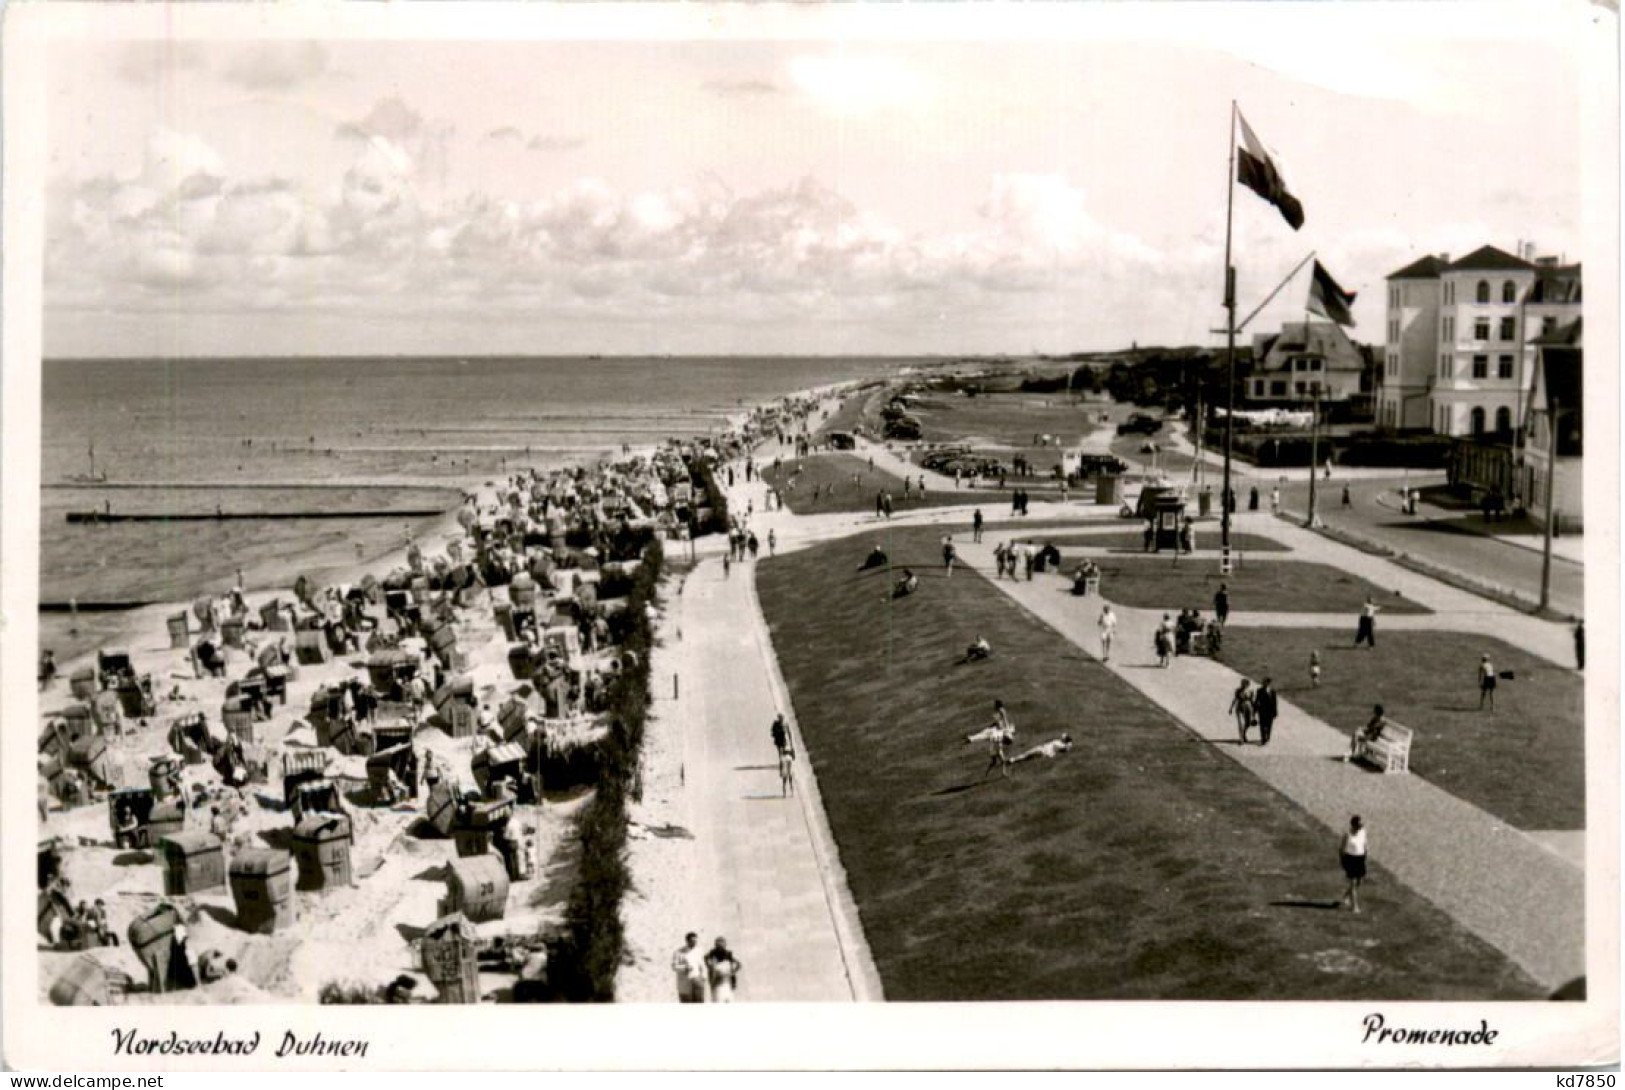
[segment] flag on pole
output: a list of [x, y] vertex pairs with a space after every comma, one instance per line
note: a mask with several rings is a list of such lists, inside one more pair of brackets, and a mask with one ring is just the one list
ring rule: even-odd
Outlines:
[[1346, 291], [1338, 285], [1317, 259], [1314, 264], [1307, 309], [1323, 316], [1342, 326], [1352, 327], [1356, 324], [1350, 309], [1356, 298], [1356, 293]]
[[1238, 150], [1237, 180], [1277, 207], [1288, 224], [1296, 231], [1302, 226], [1304, 219], [1301, 203], [1289, 191], [1280, 170], [1278, 157], [1272, 157], [1238, 110], [1237, 117], [1240, 126], [1241, 144]]

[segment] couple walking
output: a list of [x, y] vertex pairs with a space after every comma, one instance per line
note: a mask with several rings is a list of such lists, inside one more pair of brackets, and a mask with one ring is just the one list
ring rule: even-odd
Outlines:
[[684, 945], [674, 954], [672, 965], [675, 974], [679, 1003], [733, 1003], [737, 978], [742, 966], [727, 945], [725, 937], [718, 937], [709, 953], [699, 948], [697, 932], [686, 934]]
[[1243, 676], [1234, 694], [1229, 710], [1237, 723], [1241, 744], [1247, 744], [1249, 731], [1256, 724], [1260, 730], [1260, 746], [1268, 746], [1272, 734], [1274, 723], [1278, 716], [1278, 699], [1270, 678], [1266, 677], [1255, 691], [1252, 687], [1250, 680]]

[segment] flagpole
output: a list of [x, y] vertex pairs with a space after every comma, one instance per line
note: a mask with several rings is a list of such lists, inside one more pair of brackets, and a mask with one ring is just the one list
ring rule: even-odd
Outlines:
[[1231, 567], [1230, 558], [1232, 435], [1235, 410], [1234, 388], [1235, 384], [1235, 272], [1232, 262], [1232, 243], [1236, 145], [1237, 104], [1233, 98], [1232, 105], [1227, 174], [1227, 194], [1224, 303], [1227, 312], [1226, 393], [1227, 416], [1225, 421], [1221, 502], [1221, 574], [1229, 574]]
[[1284, 289], [1309, 262], [1317, 256], [1317, 252], [1313, 251], [1302, 260], [1293, 269], [1237, 326], [1238, 332], [1244, 330], [1257, 315]]

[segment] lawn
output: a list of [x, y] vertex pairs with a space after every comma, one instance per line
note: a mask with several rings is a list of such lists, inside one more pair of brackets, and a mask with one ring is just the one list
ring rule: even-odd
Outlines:
[[[1138, 553], [1143, 552], [1143, 538], [1139, 528], [1131, 530], [1116, 530], [1098, 533], [1061, 535], [1041, 539], [1062, 548], [1069, 546], [1087, 546], [1091, 548]], [[1291, 552], [1290, 547], [1264, 535], [1245, 533], [1231, 533], [1231, 548], [1244, 554], [1257, 552], [1272, 553]], [[1216, 522], [1197, 522], [1197, 544], [1200, 549], [1217, 549], [1219, 545], [1219, 533]]]
[[[1347, 640], [1352, 641], [1356, 617], [1368, 594], [1384, 612], [1395, 614], [1431, 614], [1425, 606], [1334, 567], [1306, 561], [1271, 559], [1243, 563], [1227, 576], [1219, 575], [1217, 559], [1179, 556], [1167, 551], [1156, 556], [1095, 557], [1102, 571], [1102, 596], [1120, 605], [1138, 608], [1174, 610], [1191, 607], [1207, 610], [1220, 584], [1227, 584], [1232, 612], [1271, 611], [1298, 613], [1339, 613], [1349, 615]], [[1063, 570], [1070, 570], [1085, 554], [1062, 550]], [[1214, 541], [1198, 539], [1198, 547], [1209, 547]]]
[[[972, 571], [944, 578], [937, 567], [938, 529], [917, 528], [890, 534], [893, 561], [920, 570], [923, 588], [893, 603], [888, 572], [857, 573], [862, 540], [837, 541], [764, 561], [756, 569], [761, 600], [853, 895], [888, 998], [903, 1001], [1087, 999], [1508, 999], [1537, 997], [1541, 989], [1497, 953], [1374, 866], [1361, 917], [1326, 909], [1341, 892], [1334, 833], [1189, 732]], [[982, 780], [986, 754], [961, 736], [986, 724], [994, 696], [1005, 700], [1019, 729], [1017, 751], [1070, 730], [1077, 744], [1071, 755], [1018, 765], [1010, 779]], [[955, 662], [978, 633], [995, 648], [992, 659], [964, 666]]]
[[[777, 472], [770, 467], [763, 470], [763, 479], [771, 486], [777, 488], [790, 510], [797, 515], [858, 511], [874, 512], [877, 492], [891, 492], [894, 515], [927, 507], [982, 505], [988, 518], [1001, 508], [1008, 513], [1011, 492], [988, 488], [936, 491], [928, 491], [923, 497], [914, 489], [905, 500], [902, 478], [882, 468], [870, 468], [867, 459], [846, 452], [785, 461]], [[833, 491], [814, 499], [814, 492], [833, 486]], [[793, 477], [796, 483], [793, 489], [786, 486]]]
[[[1270, 674], [1285, 681], [1279, 690], [1283, 698], [1340, 729], [1350, 730], [1369, 719], [1373, 703], [1382, 703], [1391, 716], [1415, 731], [1411, 755], [1412, 772], [1518, 828], [1529, 830], [1579, 830], [1585, 823], [1584, 689], [1580, 674], [1533, 657], [1497, 639], [1442, 632], [1384, 632], [1379, 618], [1376, 650], [1352, 648], [1352, 628], [1331, 630], [1230, 627], [1223, 640], [1226, 663], [1252, 678]], [[1498, 671], [1513, 670], [1515, 679], [1499, 681], [1496, 712], [1478, 711], [1476, 672], [1480, 654], [1488, 652]], [[1305, 667], [1312, 648], [1322, 652], [1323, 676], [1319, 689], [1309, 688]]]

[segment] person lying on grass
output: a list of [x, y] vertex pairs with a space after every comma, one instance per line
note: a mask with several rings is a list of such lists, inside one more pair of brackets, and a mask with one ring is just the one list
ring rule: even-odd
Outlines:
[[897, 598], [905, 597], [918, 591], [919, 583], [918, 577], [909, 569], [905, 569], [903, 575], [894, 586], [892, 597]]
[[878, 542], [874, 547], [858, 570], [863, 571], [878, 568], [882, 568], [888, 566], [888, 556]]
[[1057, 738], [1029, 749], [1011, 759], [1008, 763], [1012, 765], [1036, 758], [1055, 758], [1070, 751], [1073, 746], [1072, 740], [1069, 734], [1064, 733]]
[[975, 641], [967, 647], [966, 652], [960, 663], [984, 660], [991, 656], [991, 646], [985, 638], [979, 635]]

